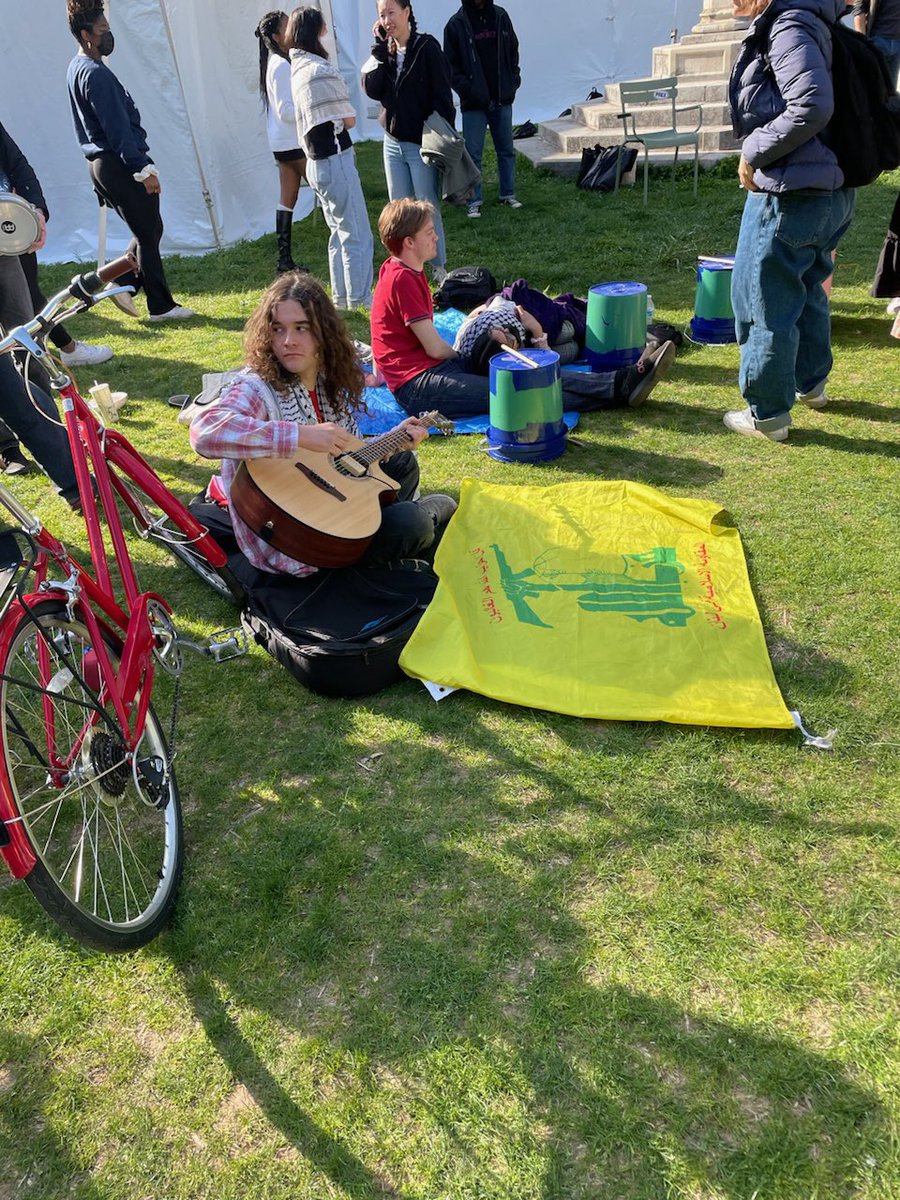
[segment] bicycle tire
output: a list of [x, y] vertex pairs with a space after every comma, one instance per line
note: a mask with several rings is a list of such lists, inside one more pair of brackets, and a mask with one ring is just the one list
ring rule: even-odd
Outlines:
[[[0, 632], [0, 762], [7, 794], [37, 862], [24, 878], [38, 902], [63, 930], [88, 948], [117, 952], [137, 949], [155, 938], [171, 915], [183, 869], [183, 824], [179, 793], [163, 732], [152, 706], [148, 710], [142, 747], [148, 755], [160, 755], [168, 768], [159, 782], [157, 794], [142, 794], [115, 738], [116, 713], [86, 681], [90, 634], [82, 621], [68, 618], [66, 605], [50, 597], [26, 608], [18, 605], [8, 613], [9, 629]], [[55, 783], [50, 778], [44, 706], [49, 699], [61, 755], [78, 747], [69, 779]], [[121, 643], [104, 629], [104, 638], [114, 669], [118, 665]], [[100, 720], [77, 745], [92, 710], [101, 710], [112, 720]], [[47, 647], [49, 672], [42, 687], [39, 660], [39, 642]]]
[[227, 566], [213, 566], [196, 544], [190, 532], [184, 528], [184, 507], [178, 499], [170, 494], [165, 502], [151, 499], [144, 487], [132, 477], [123, 461], [116, 461], [115, 466], [115, 479], [116, 491], [133, 519], [138, 535], [163, 547], [222, 597], [242, 604], [245, 599], [244, 589]]

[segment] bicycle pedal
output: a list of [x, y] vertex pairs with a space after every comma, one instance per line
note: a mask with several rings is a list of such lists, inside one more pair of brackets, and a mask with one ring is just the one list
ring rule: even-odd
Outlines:
[[206, 647], [206, 653], [217, 662], [222, 662], [247, 654], [249, 650], [249, 642], [245, 631], [239, 626], [218, 631], [209, 637]]

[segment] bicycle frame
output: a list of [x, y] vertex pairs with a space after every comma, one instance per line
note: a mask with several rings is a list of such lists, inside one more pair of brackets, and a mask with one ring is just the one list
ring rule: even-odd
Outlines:
[[[115, 472], [116, 465], [153, 499], [166, 495], [165, 487], [124, 436], [100, 423], [69, 377], [61, 373], [51, 382], [60, 395], [88, 538], [93, 574], [82, 565], [4, 485], [0, 483], [0, 499], [38, 549], [33, 566], [34, 591], [22, 594], [2, 611], [5, 618], [14, 605], [26, 613], [41, 600], [59, 598], [66, 606], [71, 620], [76, 614], [87, 628], [91, 648], [81, 663], [69, 667], [87, 681], [103, 703], [111, 705], [126, 752], [134, 758], [143, 737], [154, 677], [154, 651], [169, 632], [171, 608], [159, 594], [140, 590], [115, 498], [117, 493], [133, 513], [141, 502]], [[63, 788], [88, 737], [99, 722], [111, 719], [99, 710], [86, 710], [84, 725], [70, 741], [66, 755], [58, 752], [49, 649], [42, 636], [36, 646], [45, 729], [49, 784]], [[0, 789], [0, 853], [15, 877], [25, 877], [37, 862], [16, 818], [16, 808], [3, 785]], [[214, 565], [225, 566], [227, 557], [205, 528], [191, 517], [190, 534]], [[5, 653], [19, 623], [4, 618], [0, 623], [0, 647]], [[118, 670], [113, 666], [104, 631], [121, 647]], [[121, 604], [115, 593], [112, 563], [124, 592]], [[53, 563], [65, 574], [61, 581], [48, 578]], [[112, 552], [108, 552], [101, 514], [107, 528]]]

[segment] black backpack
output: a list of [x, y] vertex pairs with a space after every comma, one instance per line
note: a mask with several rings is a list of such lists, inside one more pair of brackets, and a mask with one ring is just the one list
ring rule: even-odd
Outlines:
[[[871, 183], [883, 173], [900, 166], [900, 100], [883, 54], [869, 39], [840, 23], [830, 25], [833, 50], [832, 75], [834, 94], [834, 113], [821, 138], [833, 152], [844, 175], [844, 186], [859, 187]], [[755, 32], [765, 48], [772, 23], [782, 10], [773, 5], [757, 23]]]
[[498, 292], [497, 281], [487, 267], [465, 266], [449, 271], [434, 298], [436, 308], [455, 308], [467, 313], [485, 302]]

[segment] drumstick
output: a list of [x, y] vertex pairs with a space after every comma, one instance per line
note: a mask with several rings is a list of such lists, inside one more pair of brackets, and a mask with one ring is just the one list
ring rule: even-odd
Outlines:
[[526, 364], [533, 369], [539, 369], [539, 364], [530, 359], [527, 355], [521, 352], [521, 351], [510, 346], [506, 346], [505, 352], [513, 356]]

